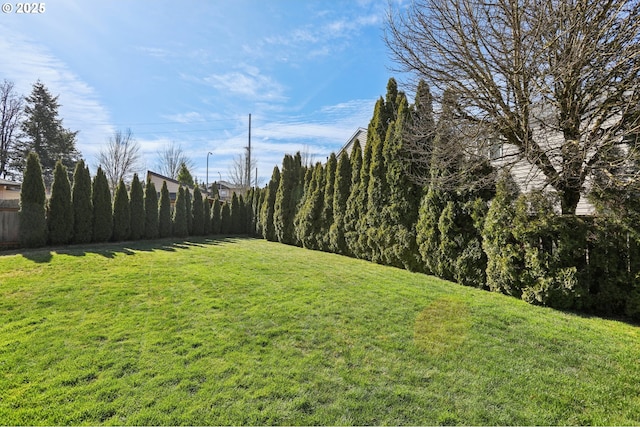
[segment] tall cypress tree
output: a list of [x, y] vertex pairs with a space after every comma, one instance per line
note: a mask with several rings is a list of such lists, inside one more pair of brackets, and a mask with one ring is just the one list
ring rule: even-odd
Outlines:
[[147, 179], [145, 190], [145, 199], [144, 203], [145, 215], [145, 238], [150, 239], [155, 239], [159, 237], [158, 210], [158, 197], [155, 185], [150, 179]]
[[222, 207], [218, 195], [213, 200], [211, 212], [211, 231], [213, 235], [221, 234], [222, 228], [221, 229], [222, 223], [222, 216], [221, 211]]
[[294, 221], [298, 200], [296, 198], [302, 195], [297, 195], [296, 188], [300, 187], [299, 179], [301, 166], [298, 163], [299, 157], [295, 158], [290, 155], [285, 155], [283, 162], [283, 167], [279, 185], [276, 195], [274, 210], [274, 224], [278, 241], [287, 244], [296, 244], [296, 239], [294, 225]]
[[92, 239], [93, 217], [93, 211], [91, 189], [91, 179], [88, 167], [86, 167], [84, 161], [80, 160], [76, 165], [73, 176], [72, 199], [72, 203], [74, 212], [73, 217], [74, 221], [73, 238], [73, 243], [89, 243]]
[[303, 247], [314, 250], [321, 249], [323, 235], [322, 234], [322, 213], [325, 190], [324, 169], [321, 163], [318, 162], [313, 169], [313, 174], [304, 201], [296, 217], [296, 226], [297, 236]]
[[44, 246], [47, 241], [47, 225], [45, 207], [46, 200], [44, 183], [39, 158], [35, 152], [32, 152], [27, 155], [26, 166], [24, 170], [22, 188], [20, 198], [20, 208], [19, 212], [20, 224], [19, 238], [21, 247], [33, 248]]
[[172, 232], [172, 228], [171, 205], [170, 196], [167, 185], [166, 181], [163, 181], [163, 183], [160, 194], [160, 200], [158, 216], [158, 221], [159, 237], [163, 238], [171, 236]]
[[224, 202], [221, 207], [220, 220], [220, 233], [224, 235], [229, 235], [232, 231], [232, 227], [231, 208], [229, 202]]
[[107, 178], [101, 167], [99, 167], [94, 178], [92, 186], [93, 216], [93, 241], [99, 243], [109, 241], [113, 233], [113, 217], [111, 195]]
[[193, 206], [192, 197], [190, 192], [189, 187], [185, 187], [184, 191], [185, 193], [185, 203], [186, 213], [187, 227], [188, 235], [193, 235], [193, 219], [192, 210]]
[[331, 251], [341, 254], [347, 254], [348, 252], [345, 237], [345, 219], [347, 203], [351, 188], [352, 173], [350, 160], [346, 152], [343, 152], [338, 161], [335, 179], [333, 199], [333, 214], [334, 220], [330, 227], [329, 234]]
[[139, 240], [145, 235], [145, 229], [146, 217], [144, 203], [144, 190], [136, 172], [133, 177], [131, 184], [130, 197], [130, 240]]
[[229, 232], [232, 234], [242, 234], [243, 211], [242, 207], [240, 203], [240, 197], [234, 192], [232, 196], [230, 210], [230, 220], [231, 222]]
[[360, 213], [358, 209], [358, 204], [361, 176], [362, 164], [363, 160], [360, 142], [356, 140], [352, 149], [350, 158], [351, 168], [351, 189], [347, 201], [344, 222], [344, 233], [346, 245], [346, 254], [352, 256], [356, 256], [356, 249], [358, 240], [357, 225], [359, 219]]
[[275, 203], [278, 189], [280, 184], [281, 176], [279, 169], [276, 165], [273, 170], [272, 175], [266, 190], [265, 199], [262, 205], [260, 214], [261, 220], [263, 237], [269, 241], [277, 241], [277, 237], [275, 228], [274, 219]]
[[172, 226], [173, 235], [177, 237], [187, 237], [188, 235], [187, 211], [186, 204], [186, 193], [184, 187], [180, 186], [175, 202], [174, 213], [173, 219]]
[[68, 244], [71, 240], [73, 236], [73, 208], [71, 198], [71, 188], [66, 167], [59, 160], [55, 166], [51, 197], [49, 201], [47, 224], [48, 222], [49, 242], [54, 245]]
[[330, 228], [334, 221], [333, 202], [337, 164], [337, 156], [332, 151], [325, 166], [324, 174], [323, 203], [321, 213], [321, 217], [319, 243], [320, 249], [324, 251], [331, 251], [330, 234]]
[[122, 179], [121, 179], [116, 190], [113, 208], [113, 235], [112, 237], [114, 241], [123, 241], [129, 239], [131, 230], [131, 209], [127, 189]]
[[193, 197], [192, 210], [192, 227], [193, 229], [192, 234], [197, 236], [201, 236], [205, 234], [204, 211], [202, 195], [197, 185], [194, 189]]

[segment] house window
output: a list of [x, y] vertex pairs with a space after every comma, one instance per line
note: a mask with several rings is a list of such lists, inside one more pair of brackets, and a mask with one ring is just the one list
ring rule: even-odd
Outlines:
[[489, 159], [492, 160], [497, 160], [503, 157], [503, 142], [498, 139], [492, 139], [490, 144], [489, 151]]

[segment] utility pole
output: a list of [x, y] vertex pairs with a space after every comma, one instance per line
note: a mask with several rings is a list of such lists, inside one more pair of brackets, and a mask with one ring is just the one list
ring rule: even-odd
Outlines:
[[249, 114], [248, 140], [247, 154], [246, 173], [247, 174], [246, 179], [246, 186], [247, 188], [251, 186], [251, 114]]

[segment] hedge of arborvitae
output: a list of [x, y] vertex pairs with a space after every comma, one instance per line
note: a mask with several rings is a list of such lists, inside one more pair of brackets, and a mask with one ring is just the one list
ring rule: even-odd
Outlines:
[[[162, 185], [160, 200], [152, 183], [147, 182], [142, 211], [138, 183], [132, 183], [130, 201], [131, 229], [138, 216], [144, 217], [144, 238], [218, 234], [249, 234], [310, 249], [328, 251], [434, 275], [466, 285], [514, 296], [533, 304], [640, 319], [640, 245], [623, 221], [604, 215], [585, 218], [557, 215], [553, 209], [558, 203], [552, 196], [538, 192], [519, 194], [517, 186], [509, 175], [497, 175], [488, 164], [472, 168], [462, 157], [443, 162], [456, 143], [455, 100], [446, 93], [439, 118], [434, 117], [429, 90], [423, 82], [419, 84], [415, 102], [411, 105], [392, 79], [385, 96], [376, 102], [366, 141], [355, 141], [350, 154], [331, 155], [326, 164], [302, 165], [300, 153], [284, 156], [282, 168], [275, 167], [269, 182], [263, 189], [253, 189], [243, 195], [234, 194], [230, 202], [222, 202], [217, 195], [204, 200], [198, 188], [191, 192], [180, 187], [172, 220], [170, 201], [166, 183]], [[99, 169], [93, 182], [92, 195], [87, 188], [88, 169], [80, 167], [74, 175], [73, 200], [74, 232], [85, 229], [71, 241], [100, 242], [123, 236], [112, 229], [118, 209], [111, 205], [110, 194], [104, 173]], [[21, 244], [25, 246], [42, 246], [47, 240], [44, 187], [37, 157], [29, 156], [25, 173], [21, 203]], [[410, 155], [406, 130], [417, 124], [424, 130], [419, 143], [422, 150], [435, 156], [417, 165], [406, 160]], [[91, 234], [78, 221], [78, 212], [91, 212], [93, 227]], [[417, 174], [428, 178], [426, 186], [417, 185], [411, 177]], [[473, 183], [494, 181], [489, 188], [476, 188]], [[117, 205], [125, 199], [126, 191], [118, 188]], [[50, 219], [50, 232], [57, 232]]]
[[67, 244], [71, 241], [73, 234], [74, 221], [73, 216], [74, 212], [72, 204], [71, 193], [71, 187], [68, 176], [66, 167], [59, 161], [55, 163], [54, 176], [47, 212], [47, 221], [49, 240], [50, 245], [62, 245]]

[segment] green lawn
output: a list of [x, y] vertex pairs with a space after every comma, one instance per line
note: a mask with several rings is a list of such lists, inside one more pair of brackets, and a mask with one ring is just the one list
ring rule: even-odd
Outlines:
[[181, 244], [170, 240], [100, 246], [86, 246], [0, 255], [0, 424], [333, 424], [580, 424], [640, 424], [640, 329], [621, 322], [585, 317], [532, 306], [515, 299], [459, 286], [423, 275], [342, 257], [253, 239], [201, 240]]

